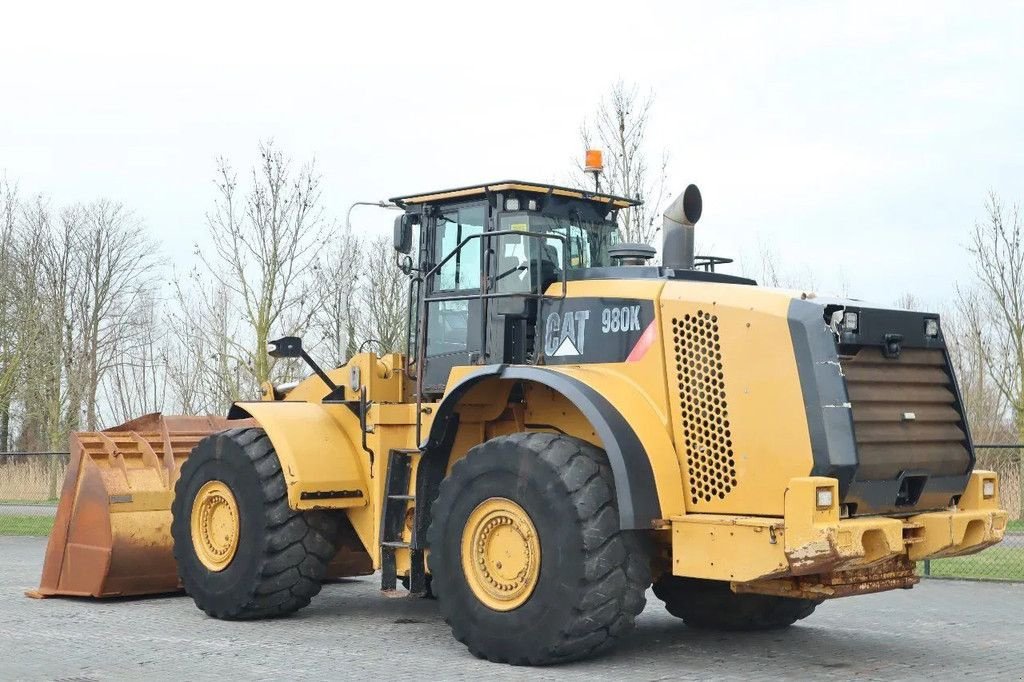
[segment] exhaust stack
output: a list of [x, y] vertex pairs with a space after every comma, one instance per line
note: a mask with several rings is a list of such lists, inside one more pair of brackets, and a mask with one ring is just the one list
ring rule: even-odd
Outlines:
[[669, 206], [663, 214], [663, 241], [662, 258], [664, 267], [674, 269], [694, 269], [694, 225], [701, 218], [702, 208], [702, 200], [700, 192], [696, 185], [690, 184]]

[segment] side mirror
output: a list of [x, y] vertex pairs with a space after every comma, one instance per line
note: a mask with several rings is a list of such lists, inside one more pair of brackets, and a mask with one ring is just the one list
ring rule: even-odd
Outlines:
[[270, 357], [277, 358], [300, 358], [303, 354], [302, 343], [300, 337], [289, 336], [268, 342], [267, 352]]
[[400, 253], [409, 254], [412, 246], [412, 228], [416, 221], [416, 217], [408, 214], [404, 214], [395, 218], [394, 225], [394, 234], [393, 241], [395, 250]]

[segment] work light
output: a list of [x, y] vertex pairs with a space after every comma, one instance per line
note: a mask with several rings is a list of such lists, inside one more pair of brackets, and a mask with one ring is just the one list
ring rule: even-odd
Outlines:
[[830, 487], [818, 487], [816, 490], [816, 505], [818, 509], [827, 509], [833, 507], [834, 498], [833, 489]]
[[988, 499], [994, 497], [995, 493], [995, 479], [985, 479], [983, 482], [982, 488], [983, 498]]

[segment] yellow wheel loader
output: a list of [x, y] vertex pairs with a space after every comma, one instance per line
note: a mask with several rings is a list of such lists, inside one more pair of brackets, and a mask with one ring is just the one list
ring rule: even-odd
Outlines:
[[669, 612], [695, 627], [748, 631], [784, 627], [808, 615], [825, 599], [914, 586], [918, 560], [969, 554], [999, 542], [1006, 528], [995, 473], [976, 470], [974, 450], [938, 316], [758, 286], [755, 282], [714, 270], [725, 259], [693, 256], [693, 233], [702, 209], [698, 188], [690, 185], [664, 213], [662, 265], [651, 264], [653, 248], [618, 242], [617, 213], [636, 204], [628, 198], [537, 183], [504, 181], [393, 199], [404, 213], [395, 220], [396, 265], [410, 276], [409, 336], [405, 353], [359, 353], [338, 369], [322, 370], [293, 336], [272, 343], [272, 356], [304, 359], [313, 373], [294, 387], [267, 387], [263, 401], [235, 403], [228, 418], [247, 421], [201, 440], [181, 467], [173, 492], [173, 551], [181, 581], [200, 609], [217, 618], [248, 619], [284, 615], [309, 604], [325, 577], [380, 571], [382, 590], [434, 595], [455, 637], [478, 657], [514, 664], [546, 664], [583, 658], [609, 648], [632, 627], [650, 585]]

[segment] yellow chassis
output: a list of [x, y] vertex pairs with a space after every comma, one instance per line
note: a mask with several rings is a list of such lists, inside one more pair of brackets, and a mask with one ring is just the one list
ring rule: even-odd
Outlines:
[[[918, 581], [913, 571], [915, 561], [975, 553], [1002, 540], [1009, 515], [998, 507], [998, 479], [992, 471], [974, 471], [956, 508], [898, 518], [882, 516], [840, 519], [838, 503], [819, 509], [815, 492], [823, 488], [832, 488], [832, 500], [838, 500], [838, 487], [835, 478], [811, 477], [792, 479], [786, 491], [784, 518], [707, 514], [690, 514], [671, 519], [673, 575], [730, 581], [735, 591], [821, 598], [835, 597], [911, 586]], [[983, 493], [986, 480], [995, 493], [986, 497]]]

